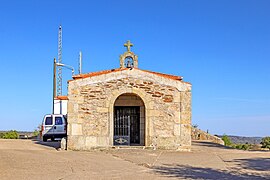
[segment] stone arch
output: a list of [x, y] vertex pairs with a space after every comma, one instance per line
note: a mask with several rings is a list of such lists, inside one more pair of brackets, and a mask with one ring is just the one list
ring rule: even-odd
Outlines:
[[144, 133], [144, 144], [145, 146], [149, 146], [149, 136], [148, 127], [149, 125], [148, 118], [149, 102], [148, 102], [144, 92], [140, 90], [132, 88], [128, 88], [130, 89], [119, 89], [115, 90], [112, 92], [110, 97], [109, 97], [107, 102], [108, 102], [107, 106], [109, 110], [109, 142], [110, 146], [113, 146], [113, 142], [114, 130], [113, 131], [114, 126], [113, 121], [114, 123], [114, 106], [117, 99], [119, 97], [122, 95], [127, 94], [133, 94], [137, 96], [141, 99], [144, 104], [144, 119], [145, 123], [144, 128], [145, 128]]
[[131, 56], [127, 56], [126, 58], [125, 56], [124, 62], [124, 66], [127, 68], [133, 68], [134, 66], [134, 61], [132, 57]]
[[132, 52], [125, 52], [124, 54], [120, 55], [120, 68], [125, 68], [125, 60], [127, 57], [131, 57], [133, 59], [134, 67], [137, 68], [138, 68], [138, 56], [136, 55]]

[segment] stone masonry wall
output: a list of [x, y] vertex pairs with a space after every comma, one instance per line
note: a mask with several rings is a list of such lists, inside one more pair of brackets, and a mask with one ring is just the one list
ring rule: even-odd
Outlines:
[[112, 122], [113, 116], [113, 105], [117, 97], [126, 93], [133, 93], [139, 96], [145, 104], [145, 145], [160, 148], [173, 149], [190, 148], [191, 142], [191, 99], [190, 87], [183, 84], [182, 88], [180, 80], [176, 87], [169, 85], [176, 83], [169, 80], [155, 81], [156, 77], [150, 76], [146, 73], [140, 78], [141, 73], [136, 71], [126, 76], [122, 73], [115, 73], [110, 76], [106, 75], [102, 77], [97, 77], [100, 79], [87, 78], [69, 82], [68, 101], [68, 149], [77, 150], [86, 150], [98, 147], [108, 147], [112, 146], [113, 126]]
[[210, 134], [197, 128], [192, 128], [192, 132], [191, 136], [192, 140], [208, 141], [219, 144], [224, 145], [224, 141], [220, 138], [216, 136]]

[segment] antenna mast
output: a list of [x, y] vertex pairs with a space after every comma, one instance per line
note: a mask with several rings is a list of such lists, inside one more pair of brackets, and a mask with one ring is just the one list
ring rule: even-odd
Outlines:
[[82, 74], [82, 52], [80, 50], [79, 55], [79, 69], [78, 67], [79, 71], [79, 74]]
[[[62, 63], [62, 28], [60, 24], [58, 34], [58, 63]], [[57, 96], [61, 96], [62, 94], [62, 67], [60, 66], [58, 66], [58, 74], [57, 89]]]

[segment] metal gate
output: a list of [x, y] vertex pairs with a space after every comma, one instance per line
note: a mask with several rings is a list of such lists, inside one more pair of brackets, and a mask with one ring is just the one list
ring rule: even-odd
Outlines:
[[125, 145], [140, 144], [140, 107], [135, 106], [133, 107], [122, 107], [116, 106], [114, 110], [114, 145]]

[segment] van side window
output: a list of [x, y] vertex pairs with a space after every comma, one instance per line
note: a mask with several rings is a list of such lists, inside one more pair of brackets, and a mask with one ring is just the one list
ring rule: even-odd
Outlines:
[[46, 117], [45, 121], [45, 125], [52, 125], [52, 117]]
[[63, 124], [62, 119], [61, 117], [55, 117], [55, 125], [62, 125]]

